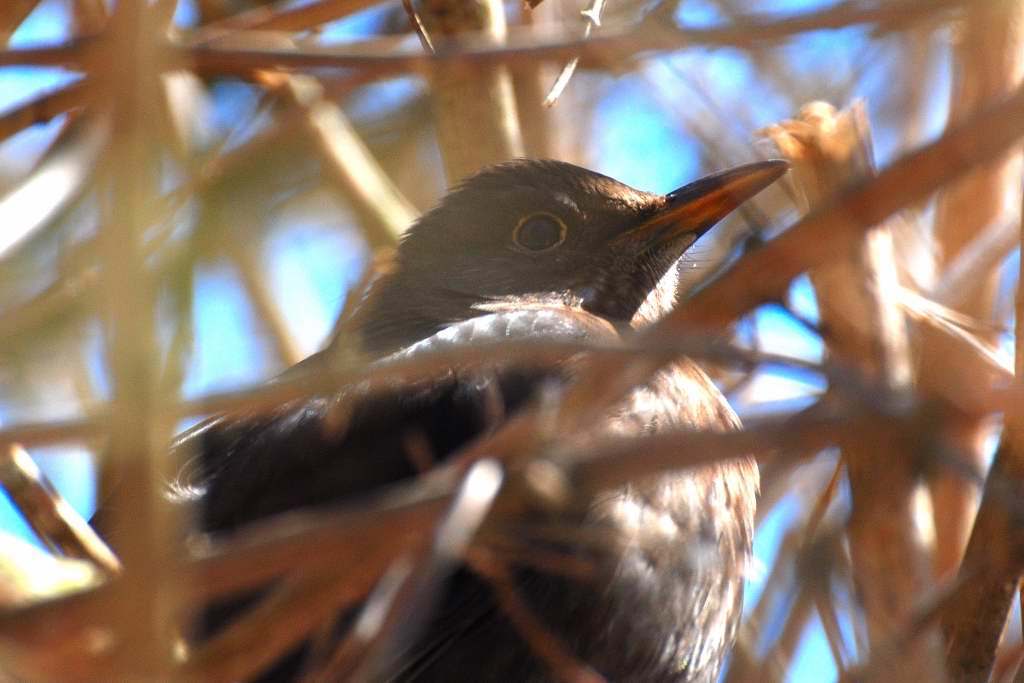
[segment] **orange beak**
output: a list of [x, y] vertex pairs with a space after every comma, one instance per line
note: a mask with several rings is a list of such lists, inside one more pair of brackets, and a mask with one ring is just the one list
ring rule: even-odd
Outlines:
[[668, 194], [664, 207], [641, 224], [623, 233], [616, 240], [642, 241], [649, 247], [668, 244], [684, 236], [692, 236], [694, 241], [741, 204], [756, 195], [784, 174], [790, 166], [786, 161], [770, 160], [741, 166], [701, 178]]

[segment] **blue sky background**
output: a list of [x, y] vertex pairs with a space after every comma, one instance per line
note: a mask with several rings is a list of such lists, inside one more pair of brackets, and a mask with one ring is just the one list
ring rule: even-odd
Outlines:
[[[685, 132], [665, 105], [653, 95], [649, 83], [674, 78], [671, 73], [698, 73], [714, 86], [714, 98], [723, 103], [739, 100], [758, 103], [749, 109], [755, 128], [793, 115], [792, 105], [758, 79], [752, 56], [740, 50], [682, 50], [634, 74], [604, 82], [594, 112], [596, 126], [594, 168], [638, 187], [664, 193], [704, 172], [700, 141]], [[263, 247], [273, 290], [284, 306], [287, 321], [306, 353], [322, 345], [352, 283], [358, 278], [369, 252], [349, 229], [354, 216], [323, 190], [296, 194], [277, 202]], [[280, 364], [259, 333], [260, 324], [234, 268], [223, 262], [198, 269], [193, 299], [194, 347], [182, 392], [189, 397], [259, 382], [278, 370]], [[821, 82], [824, 74], [841, 84], [863, 67], [853, 95], [865, 99], [874, 122], [876, 157], [882, 165], [901, 150], [902, 131], [879, 123], [893, 118], [877, 107], [897, 65], [861, 27], [846, 30], [809, 33], [787, 42], [778, 50], [794, 81]], [[32, 453], [75, 507], [88, 516], [94, 503], [90, 458], [83, 450], [54, 456], [40, 448]], [[766, 308], [756, 314], [763, 349], [814, 359], [822, 357], [822, 342], [778, 308]], [[57, 381], [27, 403], [0, 385], [0, 424], [65, 416], [76, 412], [74, 393], [67, 381]], [[237, 122], [252, 118], [258, 104], [257, 91], [242, 83], [224, 82], [211, 89], [213, 110], [210, 139], [235, 129], [235, 145], [259, 129], [259, 124], [237, 131]], [[78, 77], [56, 68], [0, 68], [0, 113]], [[47, 124], [36, 125], [0, 145], [0, 180], [8, 182], [29, 170], [64, 123], [60, 117]], [[773, 370], [761, 373], [739, 398], [741, 411], [756, 415], [758, 401], [805, 400], [824, 387], [813, 379]], [[11, 39], [10, 46], [21, 47], [59, 42], [67, 36], [69, 19], [63, 1], [45, 0]], [[421, 92], [422, 85], [411, 79], [398, 79], [374, 86], [346, 107], [356, 122], [369, 121]], [[819, 624], [815, 621], [804, 636], [789, 681], [830, 680], [836, 674]], [[763, 567], [771, 567], [780, 534], [800, 511], [794, 499], [785, 499], [764, 519], [754, 548]], [[945, 122], [949, 83], [946, 56], [938, 55], [922, 133], [924, 140], [937, 135]], [[376, 9], [328, 26], [318, 39], [326, 44], [364, 36], [380, 22], [383, 12]], [[101, 397], [105, 388], [102, 340], [99, 327], [85, 332], [89, 379]], [[724, 21], [712, 2], [684, 2], [677, 18], [688, 25], [705, 26]], [[832, 4], [821, 0], [785, 0], [751, 4], [780, 13], [801, 12]], [[814, 296], [805, 280], [799, 280], [792, 293], [793, 307], [807, 318], [816, 319]], [[6, 499], [0, 495], [0, 527], [33, 538]], [[674, 80], [668, 87], [688, 110], [705, 105]], [[180, 2], [176, 22], [185, 27], [196, 21], [190, 2]], [[757, 597], [764, 578], [752, 578], [747, 606]], [[755, 140], [738, 138], [730, 144], [749, 147], [753, 159]], [[593, 82], [584, 73], [569, 88]]]

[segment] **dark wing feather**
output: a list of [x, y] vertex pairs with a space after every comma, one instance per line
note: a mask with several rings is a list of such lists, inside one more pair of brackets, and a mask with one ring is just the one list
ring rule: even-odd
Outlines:
[[[357, 387], [342, 387], [337, 394], [289, 403], [272, 412], [215, 419], [186, 433], [173, 445], [178, 457], [188, 462], [175, 486], [176, 491], [201, 496], [202, 529], [209, 532], [223, 532], [263, 517], [289, 510], [353, 497], [417, 474], [413, 446], [441, 461], [519, 408], [545, 379], [560, 378], [560, 368], [498, 363], [488, 369], [442, 369], [430, 379], [393, 385], [368, 391]], [[454, 325], [396, 356], [427, 353], [468, 344], [535, 337], [586, 343], [611, 336], [609, 325], [584, 312], [538, 308], [486, 315]]]
[[[488, 369], [445, 370], [427, 380], [367, 391], [348, 386], [334, 395], [290, 403], [272, 412], [214, 419], [182, 435], [173, 447], [178, 456], [188, 462], [174, 488], [179, 494], [197, 498], [202, 530], [224, 535], [248, 523], [289, 510], [343, 501], [418, 474], [416, 459], [410, 453], [410, 443], [441, 461], [475, 438], [500, 425], [503, 417], [518, 410], [545, 381], [561, 381], [561, 368], [500, 364]], [[489, 638], [519, 639], [514, 629], [499, 613], [487, 587], [467, 571], [460, 571], [448, 582], [447, 593], [422, 639], [407, 656], [399, 680], [458, 680], [445, 653], [457, 641], [461, 653], [467, 643], [474, 643], [480, 655], [497, 656], [487, 648]], [[497, 313], [458, 324], [402, 353], [424, 353], [455, 345], [534, 336], [580, 342], [609, 339], [610, 327], [587, 314], [546, 309]], [[219, 630], [254, 599], [255, 595], [210, 606], [205, 615], [202, 633], [207, 636]], [[298, 671], [299, 657], [294, 654], [259, 680], [288, 681]], [[521, 643], [508, 654], [523, 660], [524, 647]], [[480, 680], [481, 668], [471, 675]], [[461, 670], [463, 677], [474, 669]]]

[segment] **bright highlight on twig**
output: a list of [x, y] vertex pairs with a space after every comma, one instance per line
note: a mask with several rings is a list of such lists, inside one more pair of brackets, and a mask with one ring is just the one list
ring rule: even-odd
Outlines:
[[[575, 57], [568, 62], [562, 70], [543, 102], [544, 107], [551, 108], [561, 95], [578, 66], [579, 58]], [[587, 22], [584, 29], [583, 38], [587, 40], [594, 28], [599, 28], [601, 24], [601, 14], [604, 8], [605, 0], [593, 0], [590, 6], [581, 13]]]

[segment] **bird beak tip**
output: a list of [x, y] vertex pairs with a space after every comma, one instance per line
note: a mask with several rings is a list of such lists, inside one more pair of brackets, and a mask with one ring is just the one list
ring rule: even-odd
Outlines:
[[722, 200], [722, 205], [729, 205], [734, 208], [755, 195], [786, 173], [791, 165], [787, 161], [775, 159], [746, 164], [706, 176], [677, 189], [667, 195], [669, 209], [674, 205], [682, 206], [695, 201], [705, 200], [712, 197], [717, 200]]
[[737, 207], [763, 190], [788, 171], [790, 164], [782, 160], [768, 160], [740, 166], [700, 178], [666, 195], [663, 207], [650, 218], [621, 236], [627, 239], [647, 244], [668, 244], [685, 235], [695, 238], [702, 235]]
[[687, 231], [702, 234], [739, 206], [756, 195], [777, 180], [789, 170], [790, 165], [787, 161], [775, 159], [747, 164], [701, 178], [667, 195], [666, 199], [665, 216]]

